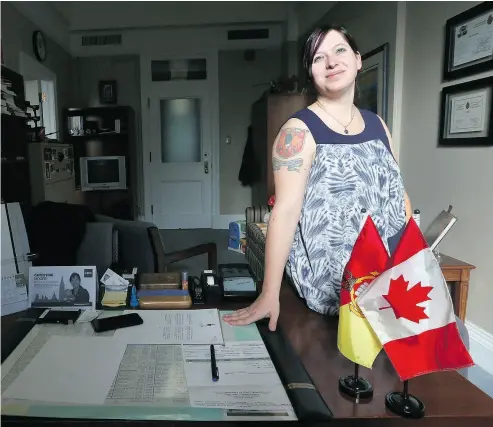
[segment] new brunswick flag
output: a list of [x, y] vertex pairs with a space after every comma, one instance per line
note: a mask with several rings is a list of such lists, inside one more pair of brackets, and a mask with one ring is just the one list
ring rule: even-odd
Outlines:
[[389, 257], [388, 253], [382, 241], [378, 231], [372, 219], [368, 216], [352, 250], [351, 256], [345, 268], [341, 285], [338, 333], [338, 348], [343, 355], [353, 362], [366, 367], [371, 368], [376, 357], [383, 347], [356, 302], [357, 297], [373, 280], [377, 276], [385, 270]]

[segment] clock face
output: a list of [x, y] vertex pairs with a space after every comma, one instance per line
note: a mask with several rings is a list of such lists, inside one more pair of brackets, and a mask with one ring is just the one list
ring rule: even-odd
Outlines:
[[35, 31], [33, 34], [33, 46], [34, 52], [38, 60], [42, 62], [46, 59], [46, 45], [45, 40], [43, 34], [39, 31]]

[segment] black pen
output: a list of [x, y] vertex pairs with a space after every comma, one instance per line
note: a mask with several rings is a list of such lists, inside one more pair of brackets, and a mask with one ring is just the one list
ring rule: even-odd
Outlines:
[[211, 344], [210, 347], [211, 366], [212, 380], [213, 382], [217, 382], [219, 379], [219, 371], [216, 362], [215, 352], [214, 345]]

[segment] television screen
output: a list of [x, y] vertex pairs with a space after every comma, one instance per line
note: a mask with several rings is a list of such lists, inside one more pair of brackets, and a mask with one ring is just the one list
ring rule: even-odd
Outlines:
[[87, 160], [87, 180], [89, 184], [99, 184], [113, 182], [120, 182], [119, 169], [119, 159], [95, 159], [93, 160]]

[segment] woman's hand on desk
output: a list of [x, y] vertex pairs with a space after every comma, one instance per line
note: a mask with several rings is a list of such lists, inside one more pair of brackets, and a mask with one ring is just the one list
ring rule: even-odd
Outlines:
[[273, 332], [276, 328], [280, 310], [279, 295], [274, 293], [268, 293], [264, 294], [263, 291], [256, 300], [248, 307], [236, 311], [230, 314], [224, 315], [223, 319], [228, 323], [235, 326], [250, 324], [264, 318], [269, 318], [269, 329]]

